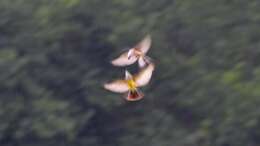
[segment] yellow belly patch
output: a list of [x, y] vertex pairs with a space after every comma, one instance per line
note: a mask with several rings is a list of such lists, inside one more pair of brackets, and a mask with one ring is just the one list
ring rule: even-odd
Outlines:
[[134, 80], [127, 80], [127, 83], [130, 90], [135, 90], [136, 88], [136, 82], [135, 84]]

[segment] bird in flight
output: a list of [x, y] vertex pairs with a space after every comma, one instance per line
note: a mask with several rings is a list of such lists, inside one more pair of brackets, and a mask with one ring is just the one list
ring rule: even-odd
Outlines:
[[130, 65], [134, 63], [138, 60], [139, 67], [141, 67], [141, 68], [148, 64], [149, 61], [150, 63], [150, 59], [146, 54], [150, 48], [151, 46], [151, 39], [150, 35], [148, 35], [136, 45], [127, 51], [122, 54], [117, 58], [113, 60], [112, 61], [111, 63], [116, 66], [125, 66]]
[[145, 96], [144, 95], [138, 88], [144, 86], [148, 84], [151, 78], [155, 67], [153, 63], [149, 63], [149, 64], [142, 68], [137, 74], [133, 75], [126, 70], [125, 73], [125, 79], [120, 79], [113, 81], [109, 83], [104, 84], [104, 88], [113, 92], [122, 93], [127, 93], [126, 100], [131, 101], [136, 101], [141, 99]]

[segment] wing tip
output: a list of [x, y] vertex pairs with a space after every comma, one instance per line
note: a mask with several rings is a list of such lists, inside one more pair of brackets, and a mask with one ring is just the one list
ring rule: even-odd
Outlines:
[[150, 34], [147, 34], [145, 37], [145, 39], [151, 41], [152, 39]]
[[119, 60], [114, 59], [116, 60], [112, 60], [111, 63], [112, 65], [117, 66], [123, 66], [117, 61]]
[[106, 90], [110, 90], [108, 88], [108, 83], [104, 83], [103, 86], [103, 88], [108, 89]]
[[116, 65], [116, 61], [114, 60], [113, 60], [109, 62], [113, 65]]

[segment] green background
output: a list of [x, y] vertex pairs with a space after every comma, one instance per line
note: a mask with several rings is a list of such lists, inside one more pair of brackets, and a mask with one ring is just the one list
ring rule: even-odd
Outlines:
[[[199, 0], [94, 0], [0, 0], [0, 146], [7, 146], [258, 146], [260, 142], [260, 21], [260, 0]], [[145, 98], [137, 102], [128, 102], [123, 99], [124, 95], [112, 93], [102, 88], [103, 83], [124, 76], [124, 69], [137, 72], [137, 65], [119, 68], [111, 65], [109, 61], [142, 39], [146, 34], [150, 34], [153, 40], [151, 49], [147, 54], [154, 59], [156, 66], [153, 77], [149, 85], [141, 89], [145, 94]]]

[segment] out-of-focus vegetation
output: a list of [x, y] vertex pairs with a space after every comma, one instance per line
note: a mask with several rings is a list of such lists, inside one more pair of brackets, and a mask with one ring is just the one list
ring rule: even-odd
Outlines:
[[[260, 1], [256, 0], [247, 1], [243, 0], [202, 0], [198, 1], [192, 0], [82, 0], [0, 0], [0, 134], [0, 146], [67, 146], [71, 145], [80, 146], [257, 146], [260, 142], [260, 30]], [[116, 68], [109, 64], [110, 60], [120, 54], [125, 47], [133, 45], [148, 33], [152, 35], [153, 43], [151, 50], [148, 54], [154, 59], [157, 66], [151, 84], [143, 89], [146, 94], [145, 98], [138, 102], [125, 102], [121, 95], [115, 94], [102, 89], [102, 83], [115, 78], [123, 77], [125, 68]]]

